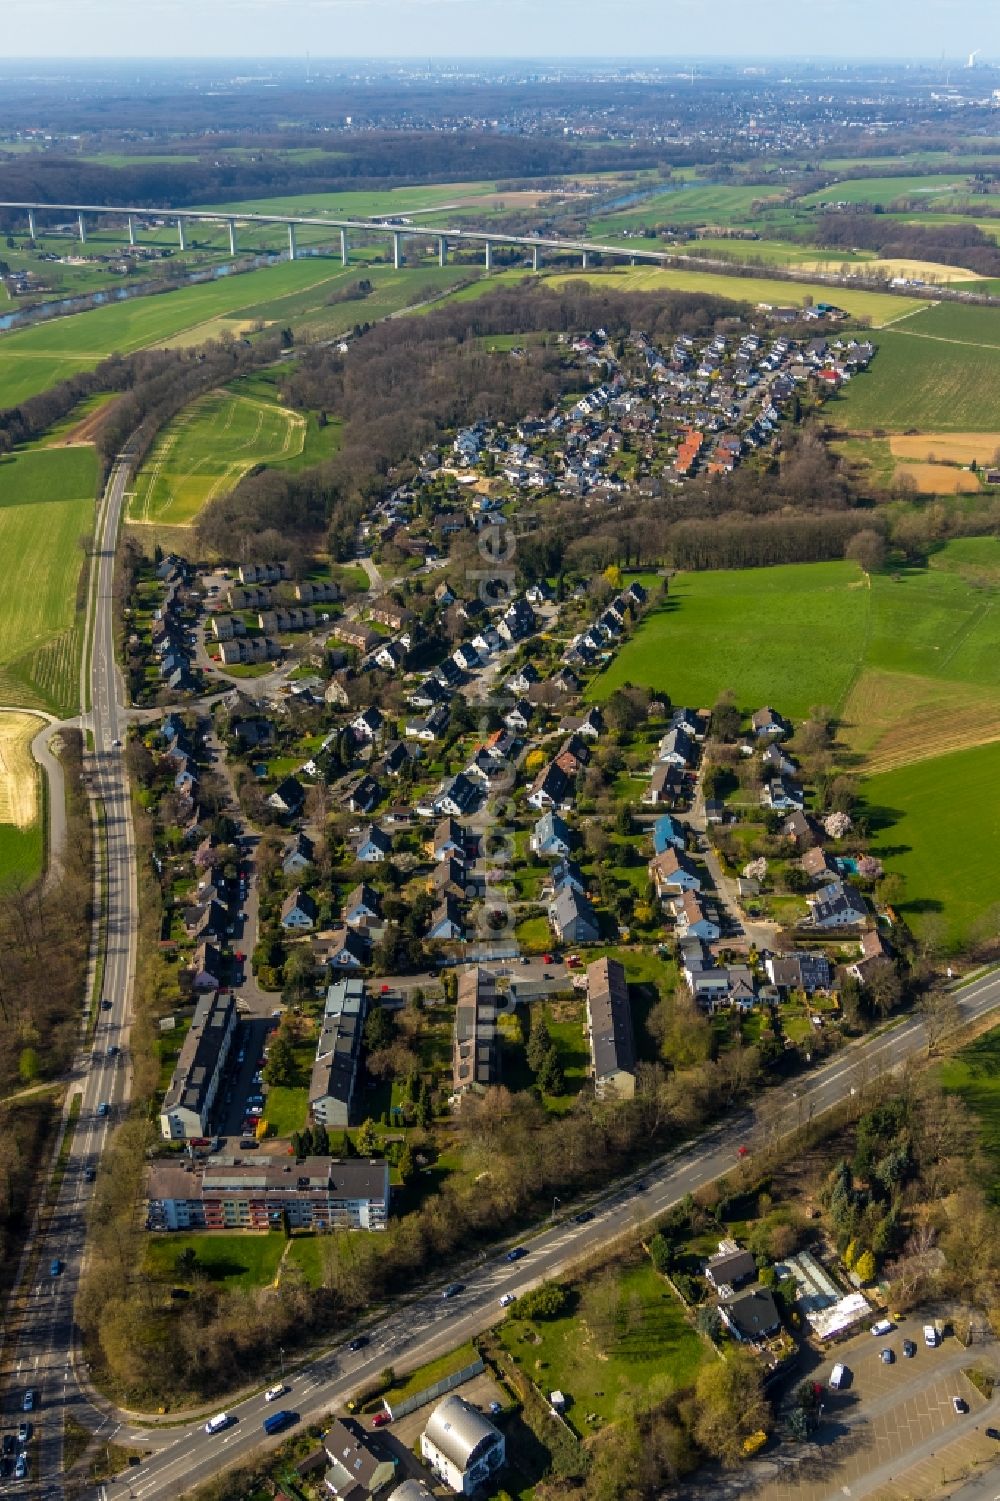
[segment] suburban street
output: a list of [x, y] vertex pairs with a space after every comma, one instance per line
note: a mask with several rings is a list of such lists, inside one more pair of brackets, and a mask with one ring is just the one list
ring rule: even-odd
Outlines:
[[[876, 1077], [920, 1056], [926, 1046], [922, 1021], [913, 1016], [873, 1038], [852, 1047], [797, 1084], [770, 1091], [753, 1111], [744, 1112], [647, 1168], [641, 1179], [618, 1185], [589, 1204], [594, 1217], [583, 1224], [562, 1216], [535, 1236], [523, 1238], [529, 1254], [515, 1265], [505, 1262], [501, 1248], [468, 1266], [451, 1268], [447, 1278], [463, 1281], [463, 1293], [444, 1301], [437, 1287], [406, 1304], [405, 1320], [392, 1311], [368, 1329], [370, 1341], [363, 1351], [351, 1353], [342, 1345], [289, 1372], [287, 1405], [303, 1422], [317, 1420], [361, 1388], [389, 1364], [401, 1374], [451, 1349], [500, 1318], [499, 1297], [506, 1292], [522, 1293], [539, 1282], [561, 1275], [593, 1250], [606, 1251], [615, 1238], [664, 1213], [683, 1196], [733, 1170], [741, 1145], [754, 1150], [791, 1133], [801, 1124], [862, 1092]], [[262, 1441], [260, 1424], [268, 1409], [261, 1390], [279, 1373], [262, 1372], [259, 1393], [228, 1407], [232, 1425], [215, 1436], [204, 1433], [204, 1422], [214, 1408], [181, 1426], [144, 1426], [119, 1413], [118, 1440], [154, 1451], [129, 1477], [130, 1493], [141, 1501], [158, 1501], [195, 1487], [223, 1469], [246, 1458]], [[1000, 972], [972, 981], [956, 993], [963, 1023], [976, 1021], [1000, 1006]]]
[[[92, 1190], [88, 1171], [95, 1168], [131, 1091], [128, 1052], [131, 998], [135, 966], [137, 893], [134, 837], [120, 741], [124, 736], [123, 694], [115, 661], [113, 607], [114, 561], [121, 510], [129, 469], [118, 463], [112, 473], [98, 514], [93, 647], [90, 686], [91, 711], [80, 722], [92, 730], [91, 791], [103, 810], [107, 834], [106, 944], [102, 994], [111, 1007], [99, 1010], [96, 1031], [86, 1028], [90, 997], [83, 998], [81, 1042], [69, 1083], [69, 1095], [81, 1095], [79, 1119], [71, 1138], [66, 1170], [52, 1215], [43, 1231], [30, 1242], [25, 1256], [20, 1287], [11, 1300], [6, 1335], [5, 1387], [2, 1407], [5, 1430], [28, 1417], [38, 1437], [31, 1447], [31, 1470], [27, 1482], [8, 1484], [9, 1492], [29, 1496], [60, 1495], [64, 1423], [69, 1405], [81, 1402], [74, 1371], [74, 1307], [86, 1234], [86, 1209]], [[33, 1411], [23, 1411], [26, 1390], [35, 1393]], [[117, 1047], [121, 1053], [109, 1056], [108, 1047]]]

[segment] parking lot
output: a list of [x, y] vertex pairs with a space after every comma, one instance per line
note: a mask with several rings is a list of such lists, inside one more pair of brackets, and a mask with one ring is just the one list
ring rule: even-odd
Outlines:
[[[994, 1345], [964, 1348], [950, 1335], [934, 1350], [924, 1345], [921, 1322], [908, 1318], [881, 1339], [866, 1331], [837, 1346], [807, 1374], [827, 1385], [821, 1425], [813, 1443], [803, 1446], [799, 1462], [762, 1460], [755, 1468], [760, 1482], [742, 1491], [757, 1501], [826, 1501], [833, 1496], [893, 1498], [904, 1501], [930, 1497], [997, 1453], [1000, 1445], [985, 1432], [996, 1420], [996, 1402], [987, 1402], [963, 1372], [971, 1365], [995, 1371], [998, 1356]], [[852, 1375], [841, 1391], [829, 1390], [829, 1377], [835, 1363], [845, 1363]], [[902, 1353], [903, 1339], [912, 1341], [916, 1352], [908, 1359]], [[893, 1351], [893, 1363], [882, 1363], [882, 1350]], [[964, 1413], [955, 1412], [954, 1397], [967, 1405]]]
[[242, 1019], [238, 1025], [222, 1090], [215, 1128], [217, 1135], [230, 1138], [253, 1137], [258, 1121], [265, 1111], [267, 1087], [262, 1078], [269, 1037], [277, 1022], [271, 1019]]

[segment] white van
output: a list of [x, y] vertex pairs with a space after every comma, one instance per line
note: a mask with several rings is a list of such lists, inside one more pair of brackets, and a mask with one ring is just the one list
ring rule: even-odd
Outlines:
[[831, 1389], [838, 1390], [843, 1386], [849, 1377], [849, 1373], [847, 1367], [841, 1363], [837, 1363], [833, 1369], [829, 1381], [829, 1385]]
[[211, 1435], [219, 1432], [226, 1428], [230, 1425], [231, 1419], [228, 1413], [224, 1412], [216, 1415], [209, 1420], [205, 1425], [205, 1432]]
[[930, 1324], [923, 1325], [923, 1334], [925, 1345], [930, 1348], [935, 1348], [939, 1342], [939, 1337], [936, 1328]]
[[878, 1321], [871, 1326], [871, 1332], [874, 1337], [882, 1336], [892, 1332], [895, 1326], [891, 1320], [885, 1318]]

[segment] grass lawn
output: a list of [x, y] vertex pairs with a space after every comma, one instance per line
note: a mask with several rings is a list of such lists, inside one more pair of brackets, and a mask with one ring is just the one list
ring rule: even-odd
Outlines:
[[43, 825], [40, 819], [24, 829], [0, 821], [0, 885], [28, 886], [34, 883], [41, 873], [43, 860]]
[[312, 1288], [319, 1288], [323, 1281], [323, 1244], [329, 1244], [329, 1240], [313, 1234], [294, 1235], [290, 1241], [285, 1267], [294, 1264], [300, 1269], [307, 1284]]
[[709, 707], [723, 689], [732, 688], [740, 705], [749, 711], [777, 699], [783, 712], [800, 717], [815, 703], [835, 705], [851, 683], [864, 633], [870, 597], [854, 564], [834, 562], [737, 571], [717, 571], [674, 576], [664, 605], [649, 612], [607, 670], [593, 681], [587, 697], [602, 701], [626, 681], [668, 691], [673, 703]]
[[[172, 1285], [191, 1286], [201, 1275], [213, 1282], [246, 1289], [264, 1286], [273, 1282], [286, 1244], [286, 1236], [277, 1232], [235, 1232], [226, 1233], [207, 1233], [151, 1235], [147, 1238], [144, 1272], [149, 1278]], [[178, 1256], [189, 1249], [193, 1250], [196, 1257], [194, 1277], [177, 1273]]]
[[862, 788], [874, 832], [872, 852], [882, 858], [887, 869], [901, 873], [906, 883], [904, 900], [898, 906], [916, 932], [939, 931], [948, 943], [958, 946], [988, 911], [998, 912], [996, 850], [1000, 834], [1000, 801], [996, 798], [1000, 777], [1000, 743], [996, 742], [892, 770], [865, 780]]
[[686, 1321], [683, 1308], [649, 1262], [621, 1269], [617, 1314], [612, 1335], [599, 1346], [582, 1313], [574, 1290], [575, 1308], [558, 1320], [530, 1323], [510, 1318], [499, 1331], [505, 1349], [545, 1393], [557, 1388], [567, 1396], [569, 1422], [582, 1434], [596, 1426], [587, 1422], [587, 1415], [595, 1412], [603, 1424], [613, 1420], [618, 1399], [631, 1392], [645, 1392], [652, 1381], [669, 1380], [676, 1391], [690, 1386], [707, 1353], [701, 1339]]
[[302, 1130], [306, 1123], [308, 1112], [308, 1089], [304, 1086], [274, 1086], [269, 1089], [266, 1098], [265, 1117], [274, 1134], [280, 1138], [286, 1138], [293, 1132]]
[[385, 1394], [385, 1400], [390, 1404], [400, 1404], [412, 1396], [470, 1365], [477, 1359], [477, 1352], [470, 1342], [418, 1368], [392, 1387]]
[[530, 951], [541, 952], [547, 949], [553, 941], [551, 930], [545, 917], [540, 916], [523, 920], [516, 925], [516, 933], [517, 939], [523, 949]]
[[1000, 1202], [1000, 1028], [994, 1028], [940, 1066], [939, 1076], [942, 1087], [960, 1094], [979, 1119], [983, 1143], [993, 1170], [990, 1192], [994, 1200]]
[[305, 448], [307, 425], [304, 417], [268, 398], [221, 389], [207, 393], [178, 414], [162, 431], [136, 479], [129, 507], [129, 521], [189, 525], [208, 501], [233, 488], [252, 466], [280, 463], [298, 458]]
[[823, 202], [842, 202], [877, 204], [886, 207], [898, 199], [918, 197], [929, 204], [934, 198], [947, 196], [957, 190], [965, 192], [970, 186], [968, 177], [962, 171], [948, 175], [944, 174], [921, 176], [909, 175], [863, 178], [836, 182], [796, 200], [803, 205], [817, 205]]
[[45, 708], [60, 715], [75, 713], [79, 706], [79, 669], [84, 611], [77, 608], [77, 584], [83, 560], [80, 539], [92, 531], [97, 470], [94, 449], [84, 446], [69, 448], [28, 448], [0, 460], [0, 556], [11, 563], [4, 601], [0, 606], [0, 702]]

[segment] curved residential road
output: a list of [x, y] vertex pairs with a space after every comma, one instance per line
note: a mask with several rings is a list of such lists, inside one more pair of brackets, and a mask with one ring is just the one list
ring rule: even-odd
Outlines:
[[[67, 1094], [80, 1096], [80, 1116], [69, 1137], [66, 1167], [55, 1204], [26, 1248], [17, 1288], [7, 1311], [3, 1371], [3, 1427], [10, 1430], [22, 1417], [25, 1390], [36, 1394], [31, 1418], [38, 1438], [31, 1450], [31, 1474], [27, 1482], [6, 1482], [6, 1494], [54, 1498], [62, 1495], [64, 1418], [75, 1410], [88, 1425], [94, 1416], [77, 1384], [74, 1366], [75, 1329], [73, 1312], [86, 1236], [86, 1211], [93, 1190], [87, 1176], [97, 1167], [109, 1135], [129, 1098], [131, 1086], [128, 1046], [136, 952], [137, 882], [133, 825], [121, 742], [126, 721], [123, 689], [115, 663], [113, 604], [114, 563], [121, 510], [129, 471], [127, 462], [118, 462], [113, 470], [98, 514], [93, 609], [94, 630], [89, 682], [91, 709], [79, 722], [93, 733], [91, 792], [103, 808], [107, 845], [103, 998], [95, 1033], [83, 1025], [81, 1046], [70, 1071]], [[89, 1006], [89, 995], [83, 1002], [83, 1023]]]
[[[739, 1147], [754, 1149], [776, 1141], [864, 1090], [877, 1076], [896, 1069], [927, 1051], [922, 1019], [915, 1016], [845, 1050], [809, 1076], [767, 1093], [756, 1105], [650, 1166], [640, 1180], [618, 1185], [591, 1202], [593, 1218], [582, 1224], [571, 1218], [556, 1221], [526, 1241], [527, 1253], [518, 1263], [507, 1263], [501, 1250], [449, 1274], [464, 1284], [462, 1293], [448, 1300], [441, 1298], [440, 1286], [385, 1313], [369, 1330], [369, 1343], [353, 1354], [343, 1343], [290, 1371], [282, 1404], [305, 1422], [318, 1419], [376, 1377], [388, 1364], [401, 1374], [453, 1348], [501, 1318], [498, 1300], [503, 1293], [522, 1293], [541, 1281], [562, 1275], [591, 1253], [608, 1250], [614, 1239], [663, 1214], [686, 1194], [723, 1176], [736, 1166]], [[217, 1403], [196, 1419], [167, 1428], [146, 1425], [135, 1414], [117, 1413], [116, 1439], [153, 1451], [129, 1476], [130, 1493], [139, 1501], [169, 1501], [246, 1458], [264, 1442], [260, 1424], [270, 1408], [260, 1393], [230, 1406], [231, 1426], [214, 1436], [204, 1433], [204, 1419], [223, 1404]], [[1000, 970], [975, 979], [956, 992], [962, 1024], [977, 1021], [1000, 1007]], [[261, 1386], [278, 1379], [278, 1371], [261, 1372]]]

